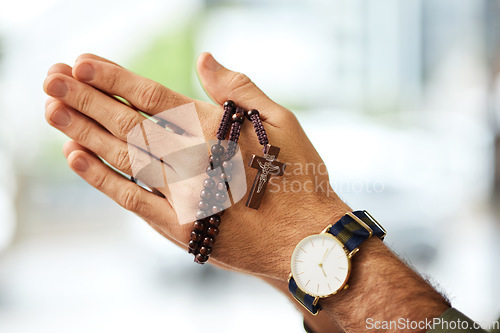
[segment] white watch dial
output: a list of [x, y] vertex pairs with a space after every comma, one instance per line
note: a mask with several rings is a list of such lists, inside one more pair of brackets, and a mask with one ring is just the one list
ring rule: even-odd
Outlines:
[[301, 290], [313, 296], [325, 297], [336, 292], [344, 286], [349, 276], [350, 270], [350, 262], [341, 242], [332, 235], [328, 233], [321, 233], [323, 234], [312, 235], [305, 238], [297, 245], [292, 255], [291, 266], [292, 275]]

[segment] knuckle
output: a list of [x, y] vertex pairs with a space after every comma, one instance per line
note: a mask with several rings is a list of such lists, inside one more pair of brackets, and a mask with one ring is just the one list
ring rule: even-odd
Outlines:
[[124, 171], [129, 171], [130, 167], [130, 162], [129, 157], [128, 150], [124, 148], [119, 148], [117, 151], [115, 159], [116, 166], [119, 170]]
[[118, 76], [117, 71], [107, 71], [106, 75], [104, 76], [105, 84], [108, 90], [112, 93], [117, 92], [117, 88], [119, 85], [119, 80]]
[[122, 207], [129, 211], [138, 212], [141, 206], [140, 193], [140, 188], [136, 186], [129, 186], [122, 192], [121, 199], [120, 203]]
[[137, 93], [137, 98], [139, 106], [145, 111], [149, 111], [157, 109], [163, 102], [163, 98], [165, 93], [163, 87], [159, 84], [155, 82], [149, 82], [139, 86]]
[[229, 83], [228, 88], [231, 93], [233, 93], [251, 84], [252, 84], [252, 82], [249, 77], [242, 73], [236, 73]]
[[83, 113], [87, 114], [92, 104], [93, 96], [90, 92], [84, 91], [84, 92], [80, 94], [77, 103], [77, 108]]
[[85, 123], [79, 130], [77, 133], [76, 138], [77, 142], [81, 143], [85, 145], [89, 140], [90, 137], [92, 133], [92, 125], [89, 123]]
[[133, 115], [129, 114], [122, 113], [116, 120], [118, 125], [118, 135], [123, 139], [127, 138], [128, 135], [133, 129], [137, 124], [136, 119]]
[[93, 186], [97, 189], [103, 192], [104, 192], [103, 190], [105, 187], [107, 183], [108, 179], [108, 174], [106, 173], [96, 173], [96, 178], [95, 178]]

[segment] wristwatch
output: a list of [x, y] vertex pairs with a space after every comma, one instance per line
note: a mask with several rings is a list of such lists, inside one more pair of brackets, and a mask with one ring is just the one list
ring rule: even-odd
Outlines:
[[301, 240], [294, 249], [291, 260], [291, 272], [289, 278], [289, 290], [297, 301], [315, 316], [321, 309], [318, 303], [320, 299], [331, 296], [348, 287], [348, 281], [351, 269], [351, 259], [359, 250], [360, 244], [374, 235], [382, 239], [386, 236], [386, 230], [366, 211], [349, 212], [338, 221], [332, 225], [327, 226], [320, 234], [311, 235]]

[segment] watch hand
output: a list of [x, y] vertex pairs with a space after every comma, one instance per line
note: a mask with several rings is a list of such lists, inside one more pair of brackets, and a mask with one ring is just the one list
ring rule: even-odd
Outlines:
[[329, 250], [328, 248], [325, 252], [325, 253], [321, 261], [321, 265], [322, 265], [324, 261], [327, 256]]
[[324, 270], [322, 265], [320, 265], [320, 267], [325, 277], [327, 277], [327, 276]]

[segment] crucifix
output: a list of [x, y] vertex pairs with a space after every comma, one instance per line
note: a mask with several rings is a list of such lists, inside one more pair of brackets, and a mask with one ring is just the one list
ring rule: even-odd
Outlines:
[[279, 154], [280, 148], [267, 144], [265, 148], [263, 157], [252, 155], [249, 166], [258, 170], [249, 196], [245, 205], [254, 209], [258, 209], [262, 201], [266, 188], [271, 176], [282, 176], [287, 165], [276, 160]]

